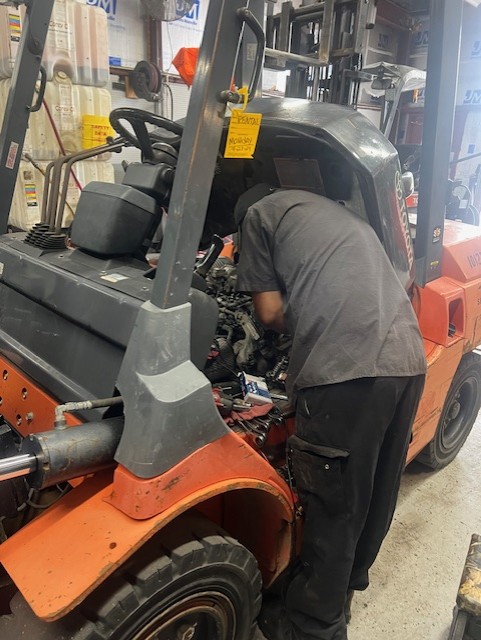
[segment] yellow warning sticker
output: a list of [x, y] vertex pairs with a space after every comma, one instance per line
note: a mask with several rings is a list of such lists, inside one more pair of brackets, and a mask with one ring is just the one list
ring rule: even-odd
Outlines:
[[249, 113], [241, 109], [233, 110], [229, 127], [224, 155], [225, 158], [252, 158], [254, 152], [256, 148], [259, 133], [262, 119], [262, 114], [254, 113]]

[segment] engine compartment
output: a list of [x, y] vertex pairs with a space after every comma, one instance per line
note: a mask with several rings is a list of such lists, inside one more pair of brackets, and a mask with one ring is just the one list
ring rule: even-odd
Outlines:
[[[111, 398], [119, 393], [121, 368], [132, 369], [124, 357], [141, 313], [155, 292], [154, 274], [144, 256], [164, 215], [164, 207], [169, 208], [178, 140], [163, 141], [161, 150], [150, 145], [151, 156], [141, 165], [128, 167], [122, 185], [91, 184], [81, 197], [71, 232], [72, 247], [64, 243], [65, 234], [59, 234], [46, 223], [28, 234], [11, 234], [0, 238], [0, 307], [3, 313], [0, 328], [0, 354], [25, 377], [24, 393], [30, 385], [46, 391], [51, 403], [79, 402], [92, 398]], [[264, 116], [255, 157], [251, 161], [219, 159], [200, 245], [204, 250], [215, 232], [223, 236], [233, 232], [232, 204], [240, 193], [261, 181], [285, 188], [305, 188], [342, 202], [373, 225], [406, 286], [413, 279], [404, 239], [393, 177], [400, 165], [394, 150], [381, 134], [356, 112], [304, 101], [267, 99], [250, 104]], [[191, 264], [173, 263], [191, 302], [190, 361], [209, 379], [217, 409], [226, 423], [283, 473], [293, 412], [284, 389], [290, 349], [290, 338], [265, 330], [255, 318], [250, 297], [236, 291], [236, 265], [229, 257], [218, 257], [200, 279], [198, 273], [191, 279]], [[127, 451], [143, 440], [147, 459], [153, 452], [139, 434], [137, 397], [145, 397], [143, 408], [150, 421], [147, 428], [150, 439], [159, 438], [158, 420], [169, 415], [155, 408], [164, 400], [135, 385], [143, 377], [135, 367], [126, 399], [126, 420], [121, 434]], [[12, 436], [24, 441], [53, 427], [51, 411], [20, 414], [18, 397], [10, 392], [4, 375], [2, 414]], [[259, 406], [241, 406], [242, 392], [239, 373], [263, 378], [267, 383], [273, 402]], [[120, 407], [78, 411], [79, 421], [92, 422], [122, 415]], [[157, 333], [153, 323], [151, 333], [137, 337], [139, 343], [151, 340], [147, 360], [162, 347], [162, 336], [170, 331]], [[197, 240], [192, 237], [186, 219], [182, 235], [194, 255]], [[171, 454], [170, 463], [185, 455], [185, 442], [179, 441], [179, 449]], [[189, 445], [199, 447], [197, 425], [192, 426]], [[177, 349], [173, 333], [166, 338], [169, 354]], [[172, 421], [164, 420], [163, 435], [168, 438]], [[14, 498], [17, 511], [29, 502]], [[26, 496], [34, 506], [41, 496]], [[219, 419], [213, 407], [210, 424]], [[221, 420], [212, 433], [221, 433]], [[162, 465], [169, 457], [162, 450]], [[62, 495], [64, 486], [55, 488]]]
[[242, 371], [258, 376], [265, 377], [269, 385], [276, 389], [281, 396], [285, 388], [284, 384], [291, 341], [288, 336], [279, 336], [276, 332], [264, 329], [255, 316], [250, 296], [236, 291], [236, 266], [231, 258], [219, 257], [206, 277], [207, 293], [216, 300], [219, 310], [219, 316], [213, 343], [204, 372], [211, 382], [221, 385], [232, 384], [232, 378]]
[[[146, 262], [118, 260], [104, 261], [71, 249], [60, 252], [34, 253], [29, 247], [25, 255], [24, 234], [15, 234], [2, 240], [4, 271], [0, 284], [0, 301], [4, 310], [4, 321], [0, 329], [0, 341], [7, 344], [13, 364], [52, 395], [58, 403], [95, 397], [109, 397], [116, 394], [115, 381], [127, 342], [141, 304], [150, 298], [153, 271]], [[256, 319], [250, 296], [236, 291], [236, 265], [231, 257], [221, 256], [215, 260], [204, 277], [194, 277], [190, 298], [193, 316], [191, 336], [193, 358], [211, 383], [215, 403], [226, 424], [257, 450], [287, 478], [286, 441], [292, 430], [293, 414], [285, 390], [285, 380], [291, 343], [290, 338], [265, 329]], [[64, 482], [34, 490], [24, 478], [0, 482], [1, 525], [0, 533], [5, 539], [69, 490], [69, 484]], [[19, 412], [16, 392], [8, 389], [9, 378], [2, 381], [2, 411], [5, 416], [1, 435], [2, 449], [8, 455], [15, 455], [29, 435], [45, 432], [53, 427], [51, 417], [47, 420], [35, 409], [29, 413], [30, 419]], [[272, 403], [261, 406], [242, 406], [243, 395], [239, 378], [241, 372], [265, 378], [272, 396]], [[110, 418], [123, 413], [121, 407], [79, 412], [79, 421]], [[18, 343], [22, 343], [22, 362], [12, 351]], [[52, 393], [52, 378], [57, 382], [57, 393]], [[200, 265], [204, 257], [201, 252], [198, 261]], [[46, 290], [38, 288], [42, 281]]]

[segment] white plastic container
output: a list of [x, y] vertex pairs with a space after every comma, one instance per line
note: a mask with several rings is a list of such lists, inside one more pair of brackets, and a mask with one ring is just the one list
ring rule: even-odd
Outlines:
[[74, 6], [75, 41], [76, 55], [76, 76], [72, 79], [75, 83], [100, 87], [105, 86], [109, 79], [109, 48], [107, 16], [104, 10], [100, 8], [83, 4], [75, 1]]
[[[44, 178], [41, 172], [30, 163], [25, 161], [21, 161], [15, 190], [9, 217], [9, 224], [19, 229], [27, 231], [31, 229], [33, 225], [40, 221], [41, 209], [44, 190]], [[90, 181], [114, 182], [114, 169], [110, 162], [102, 162], [82, 161], [74, 165], [73, 169], [81, 186], [85, 187]], [[70, 226], [80, 195], [80, 191], [73, 177], [70, 175], [67, 197], [67, 205], [64, 210], [63, 221], [63, 227]], [[38, 164], [42, 171], [46, 170], [48, 162], [39, 162]]]
[[[74, 153], [83, 149], [82, 138], [82, 116], [87, 115], [94, 115], [108, 117], [111, 110], [111, 100], [110, 93], [105, 89], [88, 86], [74, 85], [64, 72], [58, 72], [52, 82], [47, 83], [44, 99], [53, 122], [56, 127], [66, 154]], [[30, 115], [29, 128], [25, 139], [24, 152], [28, 153], [36, 160], [52, 160], [57, 158], [62, 152], [47, 111], [47, 107], [42, 107], [39, 111]], [[0, 84], [0, 120], [2, 120], [11, 84], [11, 80], [2, 80]]]
[[14, 7], [2, 7], [0, 9], [0, 78], [11, 77], [14, 62], [20, 42], [21, 32], [21, 18], [20, 11]]
[[[62, 71], [76, 84], [102, 87], [107, 84], [109, 77], [107, 14], [98, 7], [90, 6], [76, 0], [56, 0], [53, 10], [43, 56], [42, 63], [46, 70], [48, 80], [52, 80], [57, 72]], [[22, 28], [22, 19], [25, 14], [24, 6], [19, 11], [9, 7], [0, 7], [0, 77], [6, 78], [12, 75], [13, 65]]]

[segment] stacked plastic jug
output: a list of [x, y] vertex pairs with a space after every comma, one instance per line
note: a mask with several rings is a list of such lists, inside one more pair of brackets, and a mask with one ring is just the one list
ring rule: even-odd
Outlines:
[[[44, 185], [44, 172], [49, 162], [61, 156], [102, 144], [111, 132], [108, 122], [111, 105], [111, 95], [106, 87], [109, 77], [107, 14], [103, 9], [85, 4], [85, 0], [55, 0], [42, 62], [47, 72], [47, 84], [42, 109], [31, 114], [9, 222], [15, 228], [28, 230], [39, 221]], [[3, 119], [11, 83], [12, 72], [20, 41], [25, 11], [25, 7], [0, 6], [0, 126]], [[93, 180], [114, 182], [114, 170], [105, 155], [98, 159], [78, 162], [74, 166], [75, 176], [70, 175], [67, 202], [64, 212], [63, 225], [69, 226], [80, 195], [80, 188]], [[26, 160], [26, 155], [34, 161]]]

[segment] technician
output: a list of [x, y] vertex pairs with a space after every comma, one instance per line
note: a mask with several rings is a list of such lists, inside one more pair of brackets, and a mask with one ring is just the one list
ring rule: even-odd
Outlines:
[[305, 516], [302, 550], [280, 599], [266, 599], [258, 623], [268, 640], [346, 640], [352, 592], [368, 588], [368, 574], [392, 520], [414, 418], [423, 388], [426, 368], [423, 343], [411, 303], [372, 227], [349, 209], [324, 197], [303, 190], [275, 190], [265, 185], [258, 185], [240, 197], [234, 215], [240, 228], [240, 257], [238, 273], [238, 290], [251, 292], [256, 313], [262, 325], [292, 335], [293, 343], [288, 376], [288, 392], [296, 405], [296, 433], [289, 440], [294, 479]]

